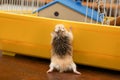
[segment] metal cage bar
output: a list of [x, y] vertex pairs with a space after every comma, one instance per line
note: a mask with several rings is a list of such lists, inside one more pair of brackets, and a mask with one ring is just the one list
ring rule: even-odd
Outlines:
[[[98, 13], [99, 14], [101, 13], [100, 9], [101, 3], [102, 1], [103, 9], [103, 13], [105, 16], [103, 22], [101, 22], [102, 25], [106, 24], [108, 25], [112, 25], [110, 24], [111, 20], [114, 20], [114, 26], [116, 26], [117, 21], [117, 17], [119, 17], [120, 15], [120, 0], [80, 0], [82, 1], [82, 5], [87, 7], [86, 10], [86, 12], [84, 22], [89, 22], [87, 21], [89, 17], [87, 15], [89, 14], [88, 9], [89, 8], [93, 9], [92, 10], [91, 17], [89, 23], [94, 23], [93, 19], [92, 19], [94, 16], [94, 12], [92, 11], [96, 10]], [[0, 0], [0, 11], [4, 11], [16, 13], [23, 14], [32, 14], [32, 12], [41, 6], [45, 5], [46, 3], [45, 1], [47, 0]], [[97, 16], [96, 24], [97, 22], [98, 24], [98, 20], [99, 16]], [[38, 13], [37, 11], [36, 16]]]

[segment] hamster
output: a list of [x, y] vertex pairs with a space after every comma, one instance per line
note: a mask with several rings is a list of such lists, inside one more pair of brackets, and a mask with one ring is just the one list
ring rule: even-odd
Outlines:
[[73, 36], [71, 28], [70, 29], [68, 32], [67, 30], [64, 26], [63, 24], [57, 24], [55, 27], [54, 31], [51, 33], [52, 40], [51, 41], [51, 47], [52, 45], [51, 54], [51, 62], [49, 66], [50, 68], [47, 72], [47, 73], [51, 72], [55, 69], [59, 71], [59, 72], [63, 72], [71, 70], [73, 70], [73, 72], [77, 74], [82, 74], [76, 70], [76, 65], [73, 61], [72, 54], [73, 56], [73, 50], [72, 46]]

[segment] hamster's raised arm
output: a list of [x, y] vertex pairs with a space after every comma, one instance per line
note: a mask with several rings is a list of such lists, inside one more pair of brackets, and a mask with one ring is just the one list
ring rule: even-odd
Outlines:
[[73, 40], [73, 38], [72, 27], [70, 27], [69, 30], [68, 34], [69, 34], [70, 39]]

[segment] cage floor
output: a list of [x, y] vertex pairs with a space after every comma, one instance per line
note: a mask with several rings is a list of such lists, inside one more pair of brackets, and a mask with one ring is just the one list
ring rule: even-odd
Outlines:
[[8, 56], [2, 56], [0, 53], [0, 79], [3, 80], [120, 80], [120, 72], [112, 71], [96, 68], [80, 65], [76, 65], [79, 67], [77, 67], [80, 72], [81, 70], [82, 75], [77, 75], [71, 72], [61, 73], [60, 73], [56, 71], [55, 71], [52, 73], [47, 74], [46, 71], [47, 71], [49, 67], [48, 68], [49, 64], [49, 60], [42, 59], [38, 58], [29, 57], [18, 55], [14, 57]]

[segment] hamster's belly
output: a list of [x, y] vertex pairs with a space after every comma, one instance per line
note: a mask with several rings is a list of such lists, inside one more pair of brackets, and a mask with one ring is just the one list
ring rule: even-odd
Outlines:
[[73, 63], [73, 61], [72, 56], [68, 55], [70, 56], [65, 56], [64, 58], [60, 58], [57, 56], [52, 56], [51, 60], [54, 65], [54, 67], [58, 70], [66, 71], [67, 70], [71, 70], [71, 66]]

